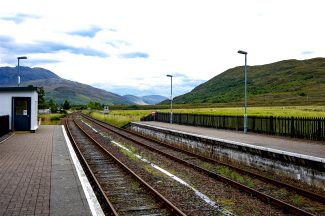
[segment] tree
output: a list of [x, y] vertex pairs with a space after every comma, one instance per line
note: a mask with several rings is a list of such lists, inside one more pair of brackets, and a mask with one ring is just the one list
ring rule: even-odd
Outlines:
[[39, 109], [43, 109], [47, 108], [48, 105], [47, 104], [45, 100], [45, 92], [43, 87], [39, 87], [37, 90], [38, 94], [38, 107]]
[[51, 98], [48, 103], [50, 110], [51, 108], [51, 113], [56, 113], [57, 111], [57, 105]]
[[87, 106], [89, 107], [87, 108], [96, 109], [94, 110], [99, 110], [103, 108], [103, 106], [98, 102], [90, 101]]
[[63, 104], [63, 109], [65, 110], [69, 110], [71, 108], [70, 104], [68, 100], [65, 100]]

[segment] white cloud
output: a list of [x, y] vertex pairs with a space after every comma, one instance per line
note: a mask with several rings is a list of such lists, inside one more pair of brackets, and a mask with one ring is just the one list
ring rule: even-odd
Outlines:
[[[124, 88], [158, 92], [166, 96], [169, 95], [169, 81], [165, 74], [186, 74], [188, 80], [207, 80], [228, 69], [243, 64], [243, 56], [237, 54], [237, 50], [242, 49], [248, 51], [248, 64], [253, 65], [263, 64], [286, 59], [300, 59], [325, 56], [325, 51], [323, 22], [325, 18], [323, 11], [325, 4], [322, 0], [302, 0], [272, 1], [250, 0], [245, 1], [235, 0], [220, 1], [208, 0], [122, 0], [116, 1], [99, 0], [69, 1], [59, 0], [55, 1], [47, 0], [13, 0], [0, 3], [0, 44], [7, 36], [15, 40], [6, 45], [10, 50], [1, 45], [0, 65], [14, 65], [16, 56], [21, 55], [28, 55], [29, 59], [40, 59], [39, 64], [35, 61], [23, 61], [27, 66], [41, 66], [51, 70], [65, 78], [89, 84], [96, 83], [111, 90]], [[183, 78], [175, 79], [175, 89], [179, 89], [178, 94], [182, 94], [194, 87], [194, 82], [182, 82]], [[41, 43], [46, 52], [36, 53], [34, 47]], [[130, 54], [143, 54], [142, 58], [124, 58]]]

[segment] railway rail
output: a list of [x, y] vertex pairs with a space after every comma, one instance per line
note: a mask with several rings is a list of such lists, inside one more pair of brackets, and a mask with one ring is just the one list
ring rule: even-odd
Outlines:
[[110, 215], [186, 215], [181, 211], [168, 200], [142, 179], [133, 171], [124, 164], [117, 158], [109, 152], [98, 142], [92, 138], [72, 119], [68, 118], [65, 124], [69, 135], [85, 167], [87, 168], [87, 172], [96, 186], [95, 187], [100, 194], [101, 200], [101, 204], [104, 208], [105, 214]]
[[[191, 167], [194, 169], [220, 181], [224, 182], [233, 186], [241, 190], [253, 195], [258, 198], [267, 203], [270, 203], [281, 208], [286, 212], [298, 215], [314, 215], [309, 212], [287, 203], [285, 201], [277, 199], [271, 196], [246, 186], [230, 179], [217, 174], [217, 173], [204, 168], [198, 164], [197, 160], [207, 162], [214, 164], [221, 164], [218, 161], [181, 149], [174, 147], [169, 144], [164, 143], [144, 136], [133, 132], [116, 127], [82, 114], [83, 117], [105, 129], [110, 131], [125, 139], [156, 152], [165, 156], [173, 160]], [[317, 194], [280, 182], [252, 172], [247, 173], [247, 171], [233, 166], [228, 165], [223, 163], [222, 165], [227, 166], [233, 169], [242, 174], [251, 176], [251, 177], [260, 179], [260, 180], [276, 186], [277, 187], [285, 188], [288, 190], [313, 200], [317, 202], [324, 203], [325, 198], [321, 195]], [[171, 154], [171, 148], [173, 152]]]

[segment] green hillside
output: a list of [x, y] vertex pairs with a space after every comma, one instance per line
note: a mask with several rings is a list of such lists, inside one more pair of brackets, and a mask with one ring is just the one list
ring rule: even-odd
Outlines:
[[[307, 60], [287, 60], [265, 65], [255, 66], [248, 66], [248, 83], [247, 88], [249, 105], [294, 105], [321, 104], [325, 104], [325, 58], [316, 58]], [[242, 104], [244, 99], [244, 67], [240, 66], [226, 71], [206, 82], [198, 86], [189, 93], [174, 98], [174, 104], [180, 104], [216, 103], [223, 103], [237, 105]], [[167, 100], [162, 103], [169, 103]]]
[[[47, 69], [34, 67], [34, 68], [20, 66], [20, 72], [21, 82], [26, 82], [34, 80], [46, 79], [53, 78], [60, 78], [59, 76], [52, 72], [48, 70]], [[17, 82], [18, 68], [16, 67], [0, 67], [0, 86], [17, 86]]]
[[43, 86], [45, 90], [45, 97], [48, 99], [52, 99], [58, 103], [62, 103], [66, 100], [70, 101], [71, 104], [86, 104], [90, 101], [94, 101], [105, 104], [110, 105], [119, 105], [123, 104], [128, 105], [133, 104], [122, 97], [122, 96], [100, 89], [84, 84], [64, 79], [60, 78], [49, 78], [51, 79], [36, 80], [24, 83], [23, 85]]

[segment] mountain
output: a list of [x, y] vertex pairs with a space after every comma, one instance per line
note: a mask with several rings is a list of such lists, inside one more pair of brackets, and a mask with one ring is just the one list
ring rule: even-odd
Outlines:
[[142, 105], [152, 105], [160, 103], [162, 101], [167, 99], [168, 98], [158, 95], [152, 95], [144, 96], [140, 97], [132, 95], [124, 95], [123, 97], [129, 101], [135, 103], [133, 104]]
[[[48, 70], [41, 68], [32, 68], [20, 66], [20, 70], [21, 82], [25, 82], [35, 80], [53, 78], [61, 78], [58, 76], [54, 73]], [[0, 85], [5, 86], [13, 86], [17, 85], [18, 69], [17, 67], [0, 67]]]
[[[121, 96], [113, 93], [84, 84], [64, 79], [61, 78], [52, 72], [48, 70], [39, 68], [20, 67], [21, 81], [21, 86], [26, 86], [31, 85], [39, 87], [44, 87], [46, 99], [53, 99], [57, 103], [63, 103], [66, 99], [72, 104], [86, 104], [90, 101], [94, 101], [98, 102], [102, 104], [113, 105], [119, 104], [128, 105], [133, 103], [127, 100]], [[0, 67], [0, 86], [17, 86], [17, 68], [7, 67]]]
[[[287, 60], [264, 65], [254, 66], [247, 66], [247, 72], [248, 80], [247, 85], [248, 105], [287, 105], [324, 104], [325, 100], [325, 58], [315, 58], [307, 60]], [[198, 86], [188, 93], [174, 98], [173, 103], [178, 104], [220, 103], [239, 105], [243, 105], [244, 95], [244, 67], [240, 66], [228, 70], [218, 75], [204, 83]], [[170, 102], [166, 100], [161, 104], [167, 104]]]
[[43, 86], [45, 90], [45, 94], [46, 98], [50, 98], [59, 103], [63, 103], [66, 99], [70, 101], [71, 104], [86, 104], [90, 101], [94, 101], [98, 102], [102, 104], [112, 105], [123, 104], [124, 105], [133, 104], [129, 101], [125, 100], [122, 96], [100, 89], [84, 84], [60, 78], [51, 78], [49, 79], [37, 80], [24, 83], [26, 85]]

